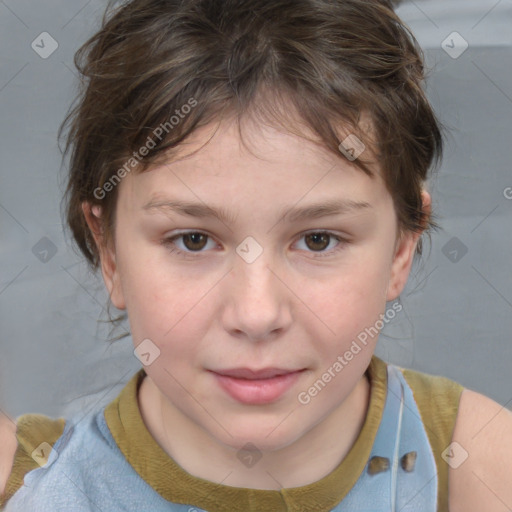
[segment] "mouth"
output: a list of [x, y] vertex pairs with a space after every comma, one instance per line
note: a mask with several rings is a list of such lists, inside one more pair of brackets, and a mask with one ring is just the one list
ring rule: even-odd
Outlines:
[[259, 370], [255, 370], [244, 368], [235, 369], [212, 371], [216, 381], [220, 388], [232, 398], [238, 402], [249, 405], [257, 405], [268, 404], [276, 401], [292, 388], [306, 369], [295, 370], [272, 368], [267, 368]]
[[257, 370], [246, 368], [238, 368], [234, 369], [218, 370], [214, 371], [214, 373], [224, 376], [238, 379], [255, 380], [260, 380], [269, 379], [280, 376], [298, 372], [305, 369], [291, 369], [269, 368], [265, 368]]

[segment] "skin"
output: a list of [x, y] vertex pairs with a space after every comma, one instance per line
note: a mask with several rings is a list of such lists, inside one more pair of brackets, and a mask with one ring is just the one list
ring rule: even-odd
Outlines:
[[512, 412], [486, 396], [465, 388], [461, 396], [455, 428], [452, 441], [456, 442], [468, 453], [467, 457], [459, 467], [449, 467], [449, 512], [476, 512], [484, 510], [490, 512], [510, 512], [512, 508], [512, 487], [509, 482], [512, 471]]
[[0, 495], [4, 492], [8, 477], [11, 471], [17, 446], [16, 431], [16, 425], [13, 420], [0, 411], [0, 491]]
[[[150, 432], [168, 454], [190, 474], [215, 482], [226, 475], [223, 485], [263, 489], [302, 486], [324, 477], [339, 464], [358, 436], [365, 418], [369, 400], [369, 383], [364, 375], [374, 350], [376, 337], [307, 405], [299, 404], [297, 394], [309, 388], [350, 346], [359, 333], [379, 320], [388, 302], [397, 298], [406, 282], [419, 234], [408, 233], [397, 243], [397, 220], [392, 199], [379, 175], [372, 179], [343, 157], [335, 158], [318, 145], [269, 126], [250, 125], [244, 132], [250, 150], [242, 145], [235, 123], [222, 122], [218, 128], [209, 126], [196, 132], [187, 149], [197, 149], [213, 135], [209, 143], [198, 153], [140, 174], [130, 173], [119, 185], [114, 248], [101, 247], [102, 273], [112, 301], [120, 309], [127, 309], [135, 347], [148, 337], [160, 350], [160, 356], [146, 368], [147, 375], [139, 394], [140, 411]], [[242, 405], [224, 392], [209, 369], [271, 366], [305, 370], [294, 387], [273, 404]], [[280, 219], [284, 206], [301, 206], [336, 197], [368, 202], [372, 207], [339, 215], [290, 223]], [[144, 211], [143, 206], [151, 200], [173, 197], [224, 208], [237, 217], [234, 222]], [[170, 252], [160, 241], [176, 234], [177, 230], [198, 230], [211, 236], [202, 250], [185, 257]], [[236, 247], [249, 235], [263, 247], [263, 253], [250, 265], [236, 253]], [[265, 454], [256, 466], [245, 468], [236, 457], [237, 451], [249, 441]], [[304, 231], [330, 230], [350, 241], [341, 247], [334, 237], [326, 245], [306, 243]], [[101, 248], [98, 224], [85, 206], [84, 212]], [[175, 246], [186, 252], [184, 237], [175, 240]], [[428, 210], [431, 197], [425, 192], [422, 197]]]

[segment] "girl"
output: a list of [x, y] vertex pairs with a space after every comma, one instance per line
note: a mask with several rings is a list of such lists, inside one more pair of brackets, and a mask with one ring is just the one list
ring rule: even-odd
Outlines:
[[12, 467], [3, 493], [7, 511], [69, 510], [234, 511], [502, 511], [511, 506], [512, 415], [493, 401], [450, 380], [389, 365], [373, 354], [381, 328], [402, 310], [399, 300], [415, 255], [422, 253], [421, 235], [435, 226], [425, 181], [442, 154], [441, 128], [422, 90], [423, 64], [420, 47], [386, 1], [350, 0], [132, 0], [109, 12], [100, 31], [79, 50], [75, 62], [86, 80], [79, 101], [69, 116], [68, 150], [72, 148], [67, 196], [67, 221], [76, 242], [93, 269], [100, 267], [112, 304], [128, 313], [135, 355], [143, 365], [113, 402], [89, 415], [55, 419], [29, 414], [17, 418], [17, 453], [4, 455], [3, 467]]

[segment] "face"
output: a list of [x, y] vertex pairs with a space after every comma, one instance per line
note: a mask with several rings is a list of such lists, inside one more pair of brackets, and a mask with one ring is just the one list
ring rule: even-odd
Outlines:
[[[114, 251], [102, 250], [102, 272], [114, 306], [128, 311], [134, 346], [149, 339], [146, 372], [159, 390], [171, 412], [224, 445], [237, 448], [250, 441], [261, 449], [275, 450], [299, 439], [342, 407], [368, 367], [378, 337], [370, 338], [350, 360], [343, 357], [361, 332], [379, 323], [387, 302], [396, 298], [406, 282], [418, 236], [408, 234], [397, 243], [397, 221], [391, 197], [379, 175], [371, 179], [342, 156], [335, 158], [318, 145], [275, 128], [254, 125], [243, 130], [247, 148], [241, 144], [236, 123], [222, 122], [210, 142], [195, 155], [152, 168], [147, 173], [126, 175], [119, 186]], [[275, 368], [289, 374], [259, 382], [218, 375], [227, 369], [256, 369]], [[203, 145], [217, 127], [206, 127], [196, 132], [187, 147], [187, 154]], [[321, 378], [326, 387], [307, 392]], [[206, 206], [219, 215], [209, 215]]]

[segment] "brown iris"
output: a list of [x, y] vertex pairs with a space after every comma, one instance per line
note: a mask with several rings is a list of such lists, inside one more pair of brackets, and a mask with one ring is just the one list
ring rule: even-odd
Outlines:
[[[189, 233], [182, 235], [184, 244], [187, 249], [193, 251], [201, 250], [206, 245], [207, 241], [207, 235], [200, 233]], [[188, 240], [191, 243], [187, 243]]]
[[[306, 235], [305, 236], [307, 247], [313, 250], [324, 250], [329, 244], [330, 239], [330, 235], [326, 233], [314, 233]], [[311, 246], [308, 242], [310, 240], [314, 243]]]

